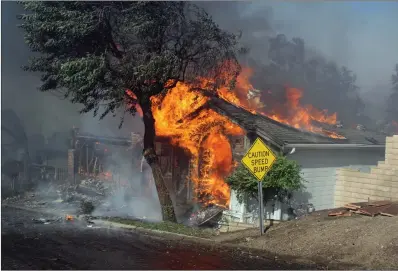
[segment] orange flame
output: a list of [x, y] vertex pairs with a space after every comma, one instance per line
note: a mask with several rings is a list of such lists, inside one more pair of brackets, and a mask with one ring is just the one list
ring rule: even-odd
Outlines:
[[310, 131], [316, 133], [322, 134], [329, 137], [342, 139], [346, 138], [331, 131], [327, 131], [313, 125], [312, 124], [313, 121], [324, 123], [331, 125], [335, 125], [337, 121], [337, 114], [335, 113], [328, 115], [327, 109], [321, 111], [315, 108], [311, 105], [307, 105], [301, 106], [300, 101], [303, 95], [302, 90], [295, 88], [286, 88], [286, 95], [287, 101], [282, 108], [288, 111], [287, 115], [283, 115], [282, 113], [277, 114], [279, 108], [275, 108], [271, 114], [261, 113], [277, 121], [299, 129]]
[[[238, 126], [225, 117], [204, 106], [209, 99], [202, 93], [193, 89], [190, 85], [179, 83], [164, 96], [151, 97], [152, 110], [155, 121], [156, 135], [169, 138], [172, 144], [182, 148], [191, 156], [192, 168], [189, 179], [195, 183], [195, 189], [198, 199], [204, 203], [210, 203], [222, 206], [228, 207], [230, 199], [230, 191], [228, 185], [224, 182], [224, 178], [229, 175], [235, 165], [233, 161], [231, 146], [228, 137], [244, 135], [244, 131]], [[320, 133], [330, 137], [344, 138], [332, 132], [325, 131], [312, 125], [313, 120], [330, 124], [336, 124], [336, 114], [328, 115], [326, 111], [320, 111], [309, 105], [301, 106], [300, 102], [302, 91], [295, 88], [287, 88], [286, 92], [287, 102], [279, 108], [275, 107], [269, 112], [264, 112], [264, 106], [260, 100], [261, 92], [254, 89], [249, 80], [252, 75], [252, 69], [244, 68], [238, 77], [235, 88], [231, 91], [226, 87], [221, 87], [216, 91], [219, 96], [229, 102], [245, 109], [255, 114], [263, 114], [275, 120], [297, 128]], [[202, 79], [202, 85], [207, 86], [208, 81]], [[288, 115], [280, 109], [288, 109]]]
[[[265, 112], [264, 105], [260, 100], [260, 96], [263, 91], [251, 94], [250, 91], [255, 92], [253, 85], [250, 83], [250, 79], [253, 73], [251, 69], [245, 66], [237, 79], [237, 83], [235, 88], [232, 92], [225, 88], [221, 88], [218, 92], [219, 96], [229, 102], [245, 109], [254, 114], [261, 114], [281, 123], [286, 124], [295, 128], [301, 129], [316, 133], [322, 134], [329, 137], [342, 139], [346, 138], [331, 131], [326, 131], [319, 127], [314, 126], [311, 122], [315, 121], [332, 125], [336, 124], [337, 120], [337, 114], [335, 113], [328, 115], [327, 110], [319, 110], [311, 105], [305, 105], [303, 106], [299, 103], [303, 95], [302, 89], [286, 87], [286, 91], [285, 96], [287, 101], [283, 104], [278, 104], [274, 102], [270, 105], [271, 109]], [[268, 91], [268, 95], [272, 92]]]
[[[211, 203], [227, 207], [229, 205], [230, 195], [229, 187], [225, 184], [224, 179], [231, 171], [233, 163], [231, 148], [228, 136], [244, 134], [243, 130], [223, 116], [210, 109], [204, 109], [197, 112], [197, 115], [191, 115], [204, 105], [209, 99], [197, 91], [190, 91], [190, 86], [184, 84], [178, 83], [176, 87], [170, 90], [164, 98], [156, 97], [152, 97], [152, 110], [154, 115], [157, 135], [170, 138], [172, 144], [180, 147], [187, 151], [191, 157], [193, 169], [190, 175], [192, 181], [194, 182], [196, 191], [201, 200], [208, 204]], [[202, 197], [209, 197], [205, 199]]]

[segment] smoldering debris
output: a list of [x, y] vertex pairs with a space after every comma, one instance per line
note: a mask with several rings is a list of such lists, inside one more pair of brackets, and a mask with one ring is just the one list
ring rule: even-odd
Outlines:
[[78, 216], [94, 216], [98, 217], [113, 216], [140, 219], [154, 221], [161, 221], [160, 205], [156, 197], [147, 197], [141, 196], [138, 190], [136, 192], [131, 186], [125, 187], [110, 181], [92, 178], [87, 178], [76, 184], [67, 183], [59, 184], [48, 183], [40, 187], [33, 192], [27, 192], [22, 195], [3, 199], [3, 204], [17, 206], [32, 209], [41, 210], [55, 214], [68, 213]]
[[[42, 189], [33, 193], [27, 193], [23, 196], [19, 196], [6, 199], [3, 203], [23, 206], [28, 208], [37, 209], [42, 209], [55, 214], [64, 215], [61, 221], [72, 221], [74, 220], [65, 218], [65, 214], [70, 214], [87, 224], [87, 227], [93, 227], [91, 222], [93, 218], [116, 217], [121, 217], [131, 219], [135, 219], [150, 222], [161, 222], [160, 204], [155, 198], [132, 195], [127, 191], [128, 189], [112, 187], [112, 182], [92, 179], [86, 179], [81, 181], [78, 185], [70, 184], [55, 185], [49, 184], [48, 189]], [[225, 208], [215, 205], [210, 205], [206, 206], [197, 206], [186, 213], [186, 219], [184, 223], [188, 226], [206, 228], [218, 228]], [[48, 220], [37, 218], [34, 223], [45, 224], [58, 222], [61, 220]], [[57, 193], [57, 198], [54, 199], [53, 193]], [[49, 193], [53, 196], [48, 197]]]
[[103, 195], [108, 194], [111, 190], [111, 186], [109, 185], [104, 184], [104, 182], [99, 180], [93, 179], [87, 179], [80, 182], [79, 189], [84, 190], [87, 194], [90, 193], [94, 195]]
[[33, 223], [38, 224], [49, 224], [57, 222], [61, 222], [62, 220], [62, 218], [60, 217], [55, 219], [39, 218], [34, 218], [32, 219]]
[[222, 217], [222, 214], [225, 209], [225, 208], [215, 205], [211, 205], [213, 206], [207, 206], [203, 208], [202, 207], [199, 211], [191, 213], [191, 216], [188, 221], [188, 225], [194, 227], [212, 227], [210, 228], [218, 227]]

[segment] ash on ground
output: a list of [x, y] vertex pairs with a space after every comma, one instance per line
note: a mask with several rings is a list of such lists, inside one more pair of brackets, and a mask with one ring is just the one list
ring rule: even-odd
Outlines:
[[[3, 204], [18, 205], [29, 208], [46, 210], [61, 214], [85, 215], [95, 217], [120, 217], [154, 222], [158, 222], [162, 221], [159, 200], [155, 197], [143, 197], [123, 187], [116, 187], [110, 182], [97, 179], [84, 179], [78, 185], [70, 184], [49, 184], [43, 188], [39, 189], [34, 192], [29, 192], [19, 196], [7, 198], [3, 200]], [[200, 206], [196, 205], [186, 213], [183, 223], [192, 227], [218, 228], [225, 208], [215, 205]]]
[[155, 197], [143, 197], [138, 195], [132, 189], [114, 185], [112, 182], [95, 179], [84, 179], [78, 185], [66, 183], [64, 184], [56, 184], [48, 183], [41, 186], [33, 192], [29, 192], [16, 196], [7, 198], [2, 201], [3, 204], [14, 205], [35, 209], [41, 209], [55, 212], [70, 213], [75, 215], [90, 214], [94, 216], [114, 216], [155, 221], [161, 221], [159, 200]]

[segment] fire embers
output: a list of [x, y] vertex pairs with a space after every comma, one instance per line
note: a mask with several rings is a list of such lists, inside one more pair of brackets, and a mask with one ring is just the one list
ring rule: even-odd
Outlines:
[[68, 215], [68, 213], [65, 217], [65, 220], [68, 221], [74, 221], [74, 217], [72, 215]]

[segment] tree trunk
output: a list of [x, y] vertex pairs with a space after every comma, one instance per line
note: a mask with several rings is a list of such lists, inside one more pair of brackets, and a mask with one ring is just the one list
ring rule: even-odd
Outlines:
[[159, 199], [162, 213], [162, 217], [164, 221], [177, 222], [173, 204], [171, 199], [170, 194], [165, 182], [158, 158], [155, 151], [155, 121], [151, 110], [151, 106], [150, 102], [140, 105], [143, 111], [143, 120], [145, 129], [144, 138], [144, 147], [143, 154], [147, 162], [151, 168]]

